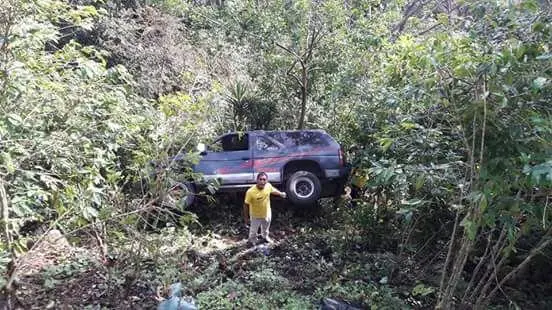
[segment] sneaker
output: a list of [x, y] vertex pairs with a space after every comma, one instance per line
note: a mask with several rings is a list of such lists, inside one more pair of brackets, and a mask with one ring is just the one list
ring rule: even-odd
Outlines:
[[255, 242], [250, 240], [247, 240], [246, 245], [248, 247], [253, 247], [255, 246]]

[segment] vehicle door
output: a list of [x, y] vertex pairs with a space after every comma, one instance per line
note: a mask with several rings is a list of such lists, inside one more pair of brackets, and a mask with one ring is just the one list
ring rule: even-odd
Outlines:
[[222, 183], [221, 185], [243, 184], [254, 183], [252, 151], [249, 134], [245, 133], [230, 133], [222, 136], [213, 142], [201, 155], [200, 161], [194, 171], [202, 173], [206, 180], [217, 179]]
[[268, 175], [269, 182], [278, 183], [282, 182], [281, 169], [287, 159], [284, 145], [275, 139], [267, 135], [256, 135], [254, 140], [255, 140], [253, 148], [254, 152], [254, 166], [253, 168], [255, 173], [264, 172]]

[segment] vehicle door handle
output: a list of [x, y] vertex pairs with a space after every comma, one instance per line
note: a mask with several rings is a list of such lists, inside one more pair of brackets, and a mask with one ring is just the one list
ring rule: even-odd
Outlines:
[[245, 157], [240, 158], [243, 160], [248, 160], [251, 158]]

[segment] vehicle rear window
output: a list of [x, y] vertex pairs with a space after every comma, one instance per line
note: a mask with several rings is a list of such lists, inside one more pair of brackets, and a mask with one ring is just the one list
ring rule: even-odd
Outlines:
[[305, 145], [317, 147], [322, 146], [329, 146], [328, 138], [327, 140], [323, 134], [319, 132], [307, 131], [299, 131], [295, 132], [269, 132], [265, 134], [274, 139], [280, 143], [287, 147], [292, 147], [305, 146]]

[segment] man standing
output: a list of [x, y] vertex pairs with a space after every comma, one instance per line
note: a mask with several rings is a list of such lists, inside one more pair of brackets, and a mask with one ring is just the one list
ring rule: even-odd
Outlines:
[[257, 175], [256, 184], [247, 190], [244, 203], [243, 211], [244, 219], [246, 224], [250, 223], [248, 242], [253, 245], [256, 243], [256, 237], [258, 228], [261, 227], [261, 235], [267, 242], [272, 243], [272, 241], [269, 235], [269, 229], [271, 221], [271, 215], [270, 194], [277, 195], [283, 198], [287, 197], [286, 192], [280, 192], [269, 183], [267, 174], [265, 172], [261, 172]]

